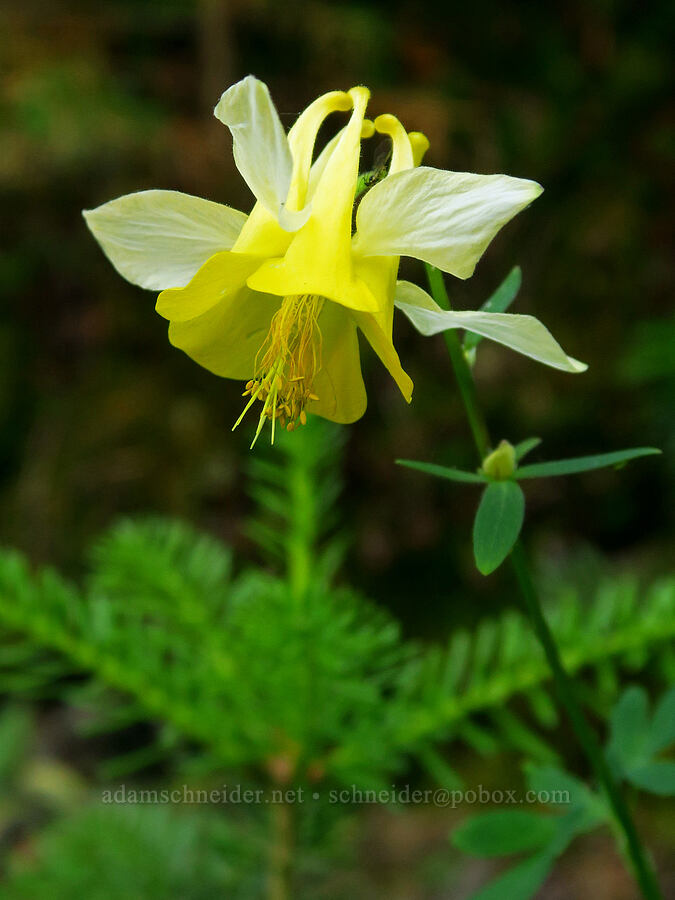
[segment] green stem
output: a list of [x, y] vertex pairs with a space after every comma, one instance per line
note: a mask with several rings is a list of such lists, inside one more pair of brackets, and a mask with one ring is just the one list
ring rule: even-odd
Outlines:
[[[482, 463], [490, 448], [490, 439], [486, 423], [481, 409], [478, 402], [475, 383], [456, 330], [448, 329], [443, 334], [446, 343], [474, 440]], [[425, 264], [428, 279], [432, 294], [438, 305], [447, 310], [451, 308], [441, 271], [429, 264]]]
[[290, 900], [292, 895], [293, 847], [294, 840], [293, 815], [291, 804], [283, 802], [273, 804], [271, 808], [272, 822], [272, 838], [270, 868], [267, 893], [268, 900]]
[[[600, 745], [583, 712], [577, 697], [573, 680], [564, 668], [557, 646], [544, 616], [530, 573], [522, 543], [517, 541], [511, 553], [511, 560], [529, 619], [542, 646], [552, 673], [557, 694], [568, 715], [575, 733], [607, 798], [624, 838], [626, 850], [632, 864], [636, 879], [646, 900], [662, 900], [662, 895], [653, 869], [640, 840], [629, 809], [619, 786], [608, 765]], [[486, 422], [478, 402], [473, 376], [456, 332], [450, 329], [444, 333], [451, 361], [481, 463], [491, 445]], [[450, 306], [442, 274], [438, 269], [427, 264], [426, 269], [432, 295], [439, 305], [448, 310]]]
[[604, 789], [612, 809], [623, 833], [628, 855], [633, 864], [635, 875], [645, 898], [656, 900], [662, 897], [655, 875], [642, 846], [627, 804], [619, 786], [611, 772], [603, 752], [583, 713], [577, 698], [574, 683], [564, 668], [553, 636], [543, 614], [534, 586], [521, 542], [517, 542], [511, 554], [511, 560], [531, 622], [544, 651], [553, 674], [558, 696], [570, 719], [577, 737], [599, 781]]
[[299, 611], [303, 610], [305, 597], [310, 584], [315, 527], [311, 477], [306, 464], [300, 459], [296, 457], [289, 462], [288, 486], [290, 513], [289, 531], [286, 544], [287, 554], [287, 576]]

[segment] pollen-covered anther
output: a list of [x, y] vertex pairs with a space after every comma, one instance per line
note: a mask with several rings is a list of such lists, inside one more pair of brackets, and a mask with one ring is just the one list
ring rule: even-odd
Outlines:
[[290, 431], [308, 421], [305, 408], [308, 403], [319, 399], [312, 389], [313, 382], [321, 366], [322, 338], [318, 322], [324, 299], [314, 295], [295, 295], [285, 297], [279, 309], [272, 318], [269, 331], [256, 357], [254, 378], [247, 382], [243, 395], [251, 398], [234, 426], [233, 431], [256, 400], [260, 400], [263, 405], [252, 446], [254, 445], [266, 421], [271, 421], [271, 439], [273, 444], [276, 423]]

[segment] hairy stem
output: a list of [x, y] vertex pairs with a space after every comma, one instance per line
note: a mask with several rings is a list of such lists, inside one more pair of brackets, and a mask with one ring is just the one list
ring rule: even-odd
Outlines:
[[[518, 540], [511, 554], [511, 561], [521, 593], [523, 604], [548, 661], [553, 677], [557, 695], [569, 718], [576, 736], [590, 763], [598, 781], [602, 785], [624, 840], [625, 850], [632, 864], [636, 879], [646, 900], [661, 900], [662, 896], [653, 868], [643, 847], [624, 796], [608, 765], [601, 747], [582, 710], [573, 681], [564, 667], [554, 638], [546, 621], [535, 589], [522, 543]], [[478, 402], [475, 382], [456, 331], [448, 330], [444, 334], [450, 358], [481, 464], [491, 444], [485, 418]], [[426, 264], [427, 275], [432, 295], [439, 306], [449, 310], [450, 305], [442, 274], [437, 268]]]

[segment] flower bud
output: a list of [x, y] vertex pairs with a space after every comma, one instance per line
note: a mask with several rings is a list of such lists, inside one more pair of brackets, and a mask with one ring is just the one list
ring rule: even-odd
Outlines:
[[512, 477], [516, 468], [516, 460], [514, 447], [507, 440], [502, 440], [496, 449], [484, 459], [482, 469], [484, 474], [490, 478], [496, 480], [506, 480]]

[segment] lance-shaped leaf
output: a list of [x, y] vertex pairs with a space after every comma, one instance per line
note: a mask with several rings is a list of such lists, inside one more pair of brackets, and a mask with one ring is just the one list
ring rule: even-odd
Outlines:
[[472, 483], [487, 483], [488, 479], [483, 475], [479, 473], [466, 471], [430, 463], [398, 459], [396, 464], [423, 472], [423, 473], [457, 482]]
[[420, 287], [409, 282], [399, 281], [396, 288], [395, 304], [408, 318], [419, 332], [426, 336], [431, 336], [450, 329], [463, 329], [477, 333], [551, 367], [574, 373], [585, 372], [586, 365], [568, 356], [542, 323], [532, 316], [474, 311], [458, 311], [444, 310]]
[[451, 839], [454, 846], [467, 854], [483, 857], [501, 856], [539, 849], [548, 843], [553, 837], [557, 823], [553, 817], [524, 810], [498, 810], [471, 817], [453, 831]]
[[533, 437], [524, 440], [515, 445], [514, 446], [516, 461], [520, 461], [526, 455], [541, 444], [541, 438]]
[[[505, 313], [517, 295], [522, 282], [522, 274], [519, 266], [515, 266], [500, 285], [481, 307], [481, 311], [495, 313]], [[469, 331], [465, 336], [463, 343], [465, 352], [469, 353], [475, 349], [483, 338], [478, 334]]]
[[517, 539], [523, 524], [525, 503], [523, 492], [514, 481], [494, 481], [487, 486], [481, 499], [474, 523], [473, 536], [474, 555], [477, 567], [482, 574], [487, 575], [494, 571], [508, 555]]
[[662, 453], [658, 448], [641, 447], [608, 453], [533, 464], [517, 468], [516, 477], [522, 479], [546, 477], [567, 475], [621, 464], [640, 457]]

